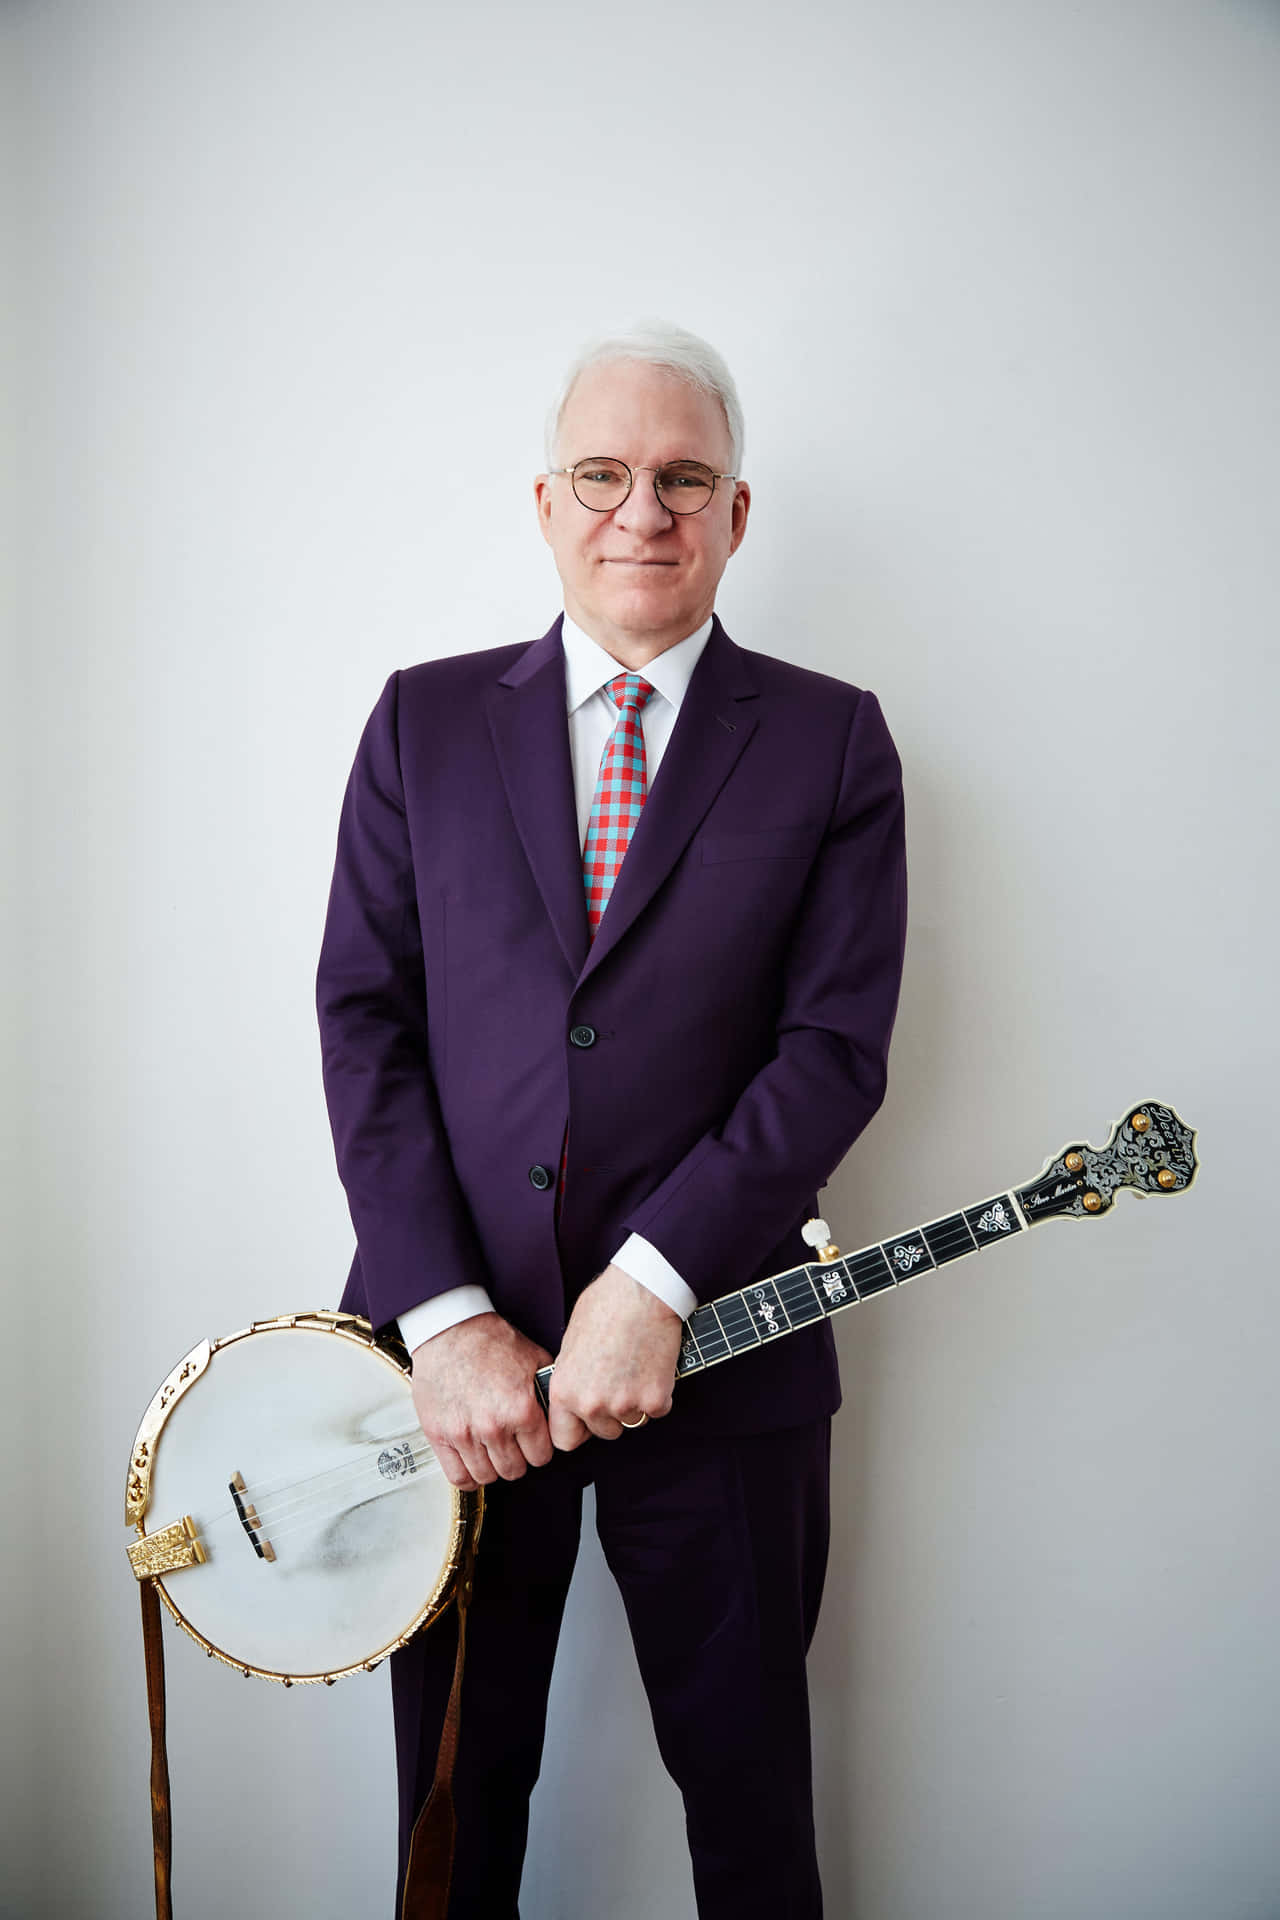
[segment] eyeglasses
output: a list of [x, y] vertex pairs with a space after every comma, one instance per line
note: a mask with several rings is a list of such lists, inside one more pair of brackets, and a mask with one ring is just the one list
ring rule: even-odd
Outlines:
[[577, 500], [591, 511], [603, 513], [617, 509], [630, 496], [636, 472], [651, 472], [655, 493], [661, 505], [673, 515], [691, 515], [708, 507], [719, 480], [737, 480], [734, 474], [718, 473], [697, 461], [673, 461], [656, 469], [640, 468], [634, 471], [621, 460], [610, 457], [588, 457], [565, 469], [549, 469], [552, 474], [569, 476]]

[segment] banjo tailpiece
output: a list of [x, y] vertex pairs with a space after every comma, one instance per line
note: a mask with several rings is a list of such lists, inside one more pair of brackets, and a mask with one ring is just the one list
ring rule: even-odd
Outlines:
[[[138, 1429], [126, 1484], [126, 1519], [139, 1533], [128, 1552], [141, 1589], [152, 1741], [152, 1796], [157, 1918], [170, 1920], [170, 1834], [160, 1602], [211, 1658], [290, 1687], [372, 1670], [454, 1603], [458, 1612], [457, 1656], [433, 1785], [413, 1830], [400, 1920], [445, 1920], [456, 1833], [451, 1779], [458, 1740], [466, 1626], [484, 1498], [449, 1487], [413, 1409], [408, 1355], [357, 1316], [324, 1310], [277, 1317], [192, 1350], [163, 1382]], [[936, 1269], [1013, 1241], [1049, 1219], [1093, 1220], [1109, 1213], [1120, 1191], [1153, 1197], [1186, 1192], [1198, 1172], [1194, 1133], [1171, 1107], [1151, 1100], [1130, 1109], [1101, 1148], [1079, 1141], [1061, 1149], [1033, 1180], [844, 1255], [823, 1221], [811, 1221], [802, 1236], [815, 1259], [700, 1305], [685, 1322], [676, 1381], [805, 1329]], [[153, 1499], [165, 1523], [149, 1532], [144, 1523]], [[533, 1383], [547, 1406], [551, 1365]], [[176, 1575], [181, 1606], [166, 1585]]]
[[[146, 1411], [132, 1450], [126, 1487], [126, 1519], [137, 1531], [127, 1550], [140, 1595], [151, 1746], [150, 1786], [156, 1920], [172, 1920], [172, 1823], [166, 1733], [163, 1607], [207, 1652], [242, 1672], [292, 1685], [372, 1670], [453, 1604], [458, 1612], [457, 1654], [432, 1787], [414, 1828], [401, 1912], [404, 1920], [446, 1920], [456, 1832], [452, 1779], [459, 1737], [466, 1631], [484, 1497], [448, 1487], [411, 1406], [408, 1354], [355, 1315], [322, 1311], [279, 1316], [217, 1341], [203, 1341], [167, 1376]], [[358, 1623], [346, 1621], [353, 1592], [364, 1602]], [[342, 1640], [332, 1638], [334, 1615], [344, 1622]], [[161, 1524], [147, 1526], [153, 1500]], [[281, 1553], [290, 1578], [279, 1586]], [[331, 1591], [343, 1604], [324, 1609]]]
[[[476, 1530], [468, 1538], [454, 1596], [458, 1616], [456, 1661], [432, 1786], [412, 1832], [400, 1920], [446, 1920], [456, 1837], [456, 1815], [451, 1788], [461, 1723], [461, 1699], [465, 1660], [466, 1618], [473, 1588]], [[166, 1736], [166, 1707], [162, 1615], [155, 1578], [145, 1576], [139, 1583], [151, 1746], [151, 1798], [156, 1920], [172, 1920], [171, 1874], [172, 1852], [172, 1822]]]

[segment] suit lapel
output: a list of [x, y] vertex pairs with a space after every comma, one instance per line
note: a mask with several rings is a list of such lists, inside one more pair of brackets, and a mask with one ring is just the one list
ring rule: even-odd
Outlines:
[[757, 695], [746, 657], [734, 646], [715, 617], [708, 641], [691, 679], [673, 730], [580, 978], [587, 978], [623, 937], [671, 871], [740, 756], [758, 722], [744, 704]]
[[529, 647], [487, 694], [488, 717], [495, 750], [515, 824], [535, 880], [572, 974], [578, 975], [588, 952], [589, 938], [569, 747], [561, 623], [558, 619], [548, 633]]

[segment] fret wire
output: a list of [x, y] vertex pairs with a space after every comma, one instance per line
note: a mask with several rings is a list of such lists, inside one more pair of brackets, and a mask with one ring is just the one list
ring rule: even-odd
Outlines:
[[[726, 1328], [726, 1335], [734, 1352], [745, 1350], [746, 1346], [760, 1344], [760, 1337], [754, 1325], [754, 1320], [743, 1293], [739, 1290], [716, 1304], [718, 1308], [727, 1306], [735, 1308], [745, 1321], [746, 1325], [752, 1336], [751, 1342], [736, 1343], [734, 1335]], [[722, 1312], [719, 1316], [723, 1326], [724, 1316]]]
[[[927, 1223], [921, 1228], [921, 1234], [932, 1257], [940, 1265], [968, 1255], [977, 1250], [974, 1237], [962, 1213], [954, 1213]], [[964, 1236], [958, 1246], [953, 1243], [960, 1233]]]
[[[815, 1284], [808, 1268], [804, 1267], [784, 1274], [777, 1283], [779, 1291], [788, 1302], [787, 1311], [793, 1325], [812, 1324], [815, 1315], [820, 1318], [823, 1312], [822, 1303]], [[794, 1296], [798, 1293], [803, 1304], [815, 1310], [797, 1323]]]
[[731, 1357], [736, 1351], [731, 1337], [725, 1326], [720, 1310], [722, 1306], [728, 1306], [735, 1297], [731, 1294], [711, 1303], [712, 1309], [728, 1351], [725, 1357]]
[[[752, 1310], [752, 1323], [762, 1344], [780, 1334], [784, 1334], [792, 1330], [792, 1323], [778, 1287], [770, 1278], [755, 1282], [744, 1293], [749, 1292], [756, 1304]], [[778, 1325], [775, 1314], [780, 1311], [783, 1317], [783, 1324]], [[773, 1298], [774, 1305], [766, 1298], [770, 1293]]]
[[714, 1364], [728, 1355], [731, 1351], [712, 1303], [706, 1303], [695, 1311], [691, 1319], [700, 1322], [699, 1328], [695, 1328], [695, 1335], [705, 1364]]
[[[686, 1334], [700, 1360], [688, 1372], [700, 1371], [792, 1331], [797, 1331], [876, 1294], [898, 1288], [905, 1280], [978, 1252], [986, 1245], [1030, 1229], [1033, 1224], [1022, 1211], [1011, 1189], [967, 1209], [962, 1209], [830, 1261], [802, 1265], [699, 1306], [685, 1323]], [[748, 1296], [756, 1287], [771, 1287], [787, 1323], [772, 1335], [761, 1335]], [[1012, 1224], [980, 1241], [969, 1219], [979, 1218], [1002, 1202], [1008, 1205]], [[930, 1266], [899, 1273], [887, 1248], [918, 1242]], [[862, 1291], [855, 1277], [855, 1263], [872, 1260], [871, 1274], [883, 1271], [887, 1278]], [[843, 1276], [844, 1299], [831, 1297], [823, 1276]], [[794, 1310], [795, 1296], [818, 1311], [799, 1320]], [[723, 1353], [708, 1352], [705, 1341], [717, 1335], [725, 1348]], [[722, 1316], [736, 1313], [741, 1317], [735, 1336]], [[961, 1229], [966, 1243], [957, 1248], [943, 1243]], [[693, 1329], [693, 1320], [707, 1314], [701, 1340]]]
[[[698, 1310], [685, 1321], [682, 1335], [680, 1357], [677, 1365], [676, 1378], [684, 1377], [689, 1373], [701, 1370], [706, 1363], [692, 1324]], [[687, 1364], [687, 1348], [691, 1348], [695, 1357], [692, 1364]]]
[[810, 1278], [809, 1269], [806, 1265], [787, 1271], [778, 1276], [774, 1276], [775, 1284], [781, 1287], [793, 1287], [801, 1285]]
[[849, 1256], [850, 1275], [860, 1298], [871, 1297], [896, 1283], [896, 1275], [878, 1243]]
[[[824, 1315], [829, 1317], [832, 1313], [857, 1302], [860, 1296], [846, 1260], [841, 1257], [833, 1261], [817, 1264], [815, 1271], [821, 1280], [821, 1290], [818, 1294], [819, 1303]], [[841, 1296], [847, 1292], [851, 1296], [848, 1300]], [[818, 1291], [818, 1281], [814, 1280], [815, 1291]]]
[[919, 1272], [936, 1269], [937, 1263], [928, 1246], [923, 1226], [891, 1237], [880, 1244], [882, 1253], [895, 1272], [895, 1277], [899, 1285], [916, 1277], [918, 1262], [922, 1259], [928, 1262], [927, 1268], [919, 1268]]
[[[973, 1237], [975, 1246], [979, 1249], [1022, 1230], [1013, 1209], [1012, 1195], [1006, 1191], [963, 1211], [965, 1223]], [[985, 1228], [990, 1237], [980, 1241], [972, 1223], [975, 1219], [979, 1228]]]

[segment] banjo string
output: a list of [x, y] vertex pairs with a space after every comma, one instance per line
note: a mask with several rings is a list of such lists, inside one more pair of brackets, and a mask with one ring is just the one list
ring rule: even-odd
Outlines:
[[[338, 1504], [294, 1518], [282, 1527], [274, 1525], [264, 1531], [274, 1547], [278, 1542], [303, 1529], [314, 1529], [329, 1520], [338, 1518], [411, 1485], [416, 1476], [405, 1475], [394, 1480], [384, 1481], [376, 1488], [372, 1488], [355, 1502], [339, 1500]], [[443, 1469], [433, 1461], [420, 1471], [432, 1476], [441, 1474]]]
[[[342, 1501], [344, 1495], [359, 1491], [360, 1483], [358, 1478], [353, 1486], [341, 1489], [335, 1486], [310, 1494], [299, 1500], [277, 1508], [266, 1516], [258, 1509], [259, 1530], [269, 1535], [272, 1541], [293, 1531], [298, 1524], [314, 1524], [316, 1517], [315, 1508], [320, 1505], [324, 1513], [342, 1510], [341, 1503], [338, 1508], [325, 1507], [325, 1502], [336, 1496]], [[443, 1472], [428, 1446], [422, 1453], [414, 1456], [414, 1472], [398, 1474], [395, 1478], [381, 1478], [366, 1497], [373, 1497], [385, 1491], [393, 1491], [425, 1472], [429, 1476]], [[370, 1465], [366, 1461], [364, 1468], [367, 1475]]]
[[[274, 1496], [263, 1496], [256, 1483], [245, 1488], [244, 1499], [255, 1508], [261, 1531], [281, 1531], [281, 1524], [301, 1515], [317, 1501], [326, 1501], [339, 1490], [337, 1482], [367, 1474], [371, 1465], [370, 1457], [386, 1450], [386, 1441], [367, 1444], [363, 1451], [364, 1457], [349, 1459], [341, 1464], [283, 1484]], [[425, 1439], [420, 1448], [411, 1448], [409, 1456], [416, 1470], [430, 1473], [443, 1471]], [[241, 1525], [240, 1515], [234, 1507], [227, 1507], [203, 1524], [209, 1528], [231, 1520]], [[387, 1482], [391, 1487], [400, 1484], [401, 1479]]]
[[[368, 1454], [380, 1452], [402, 1440], [422, 1441], [421, 1427], [416, 1426], [386, 1436], [376, 1441], [363, 1443], [359, 1452], [330, 1467], [292, 1479], [281, 1476], [274, 1480], [255, 1481], [252, 1487], [246, 1489], [246, 1497], [256, 1505], [260, 1514], [266, 1506], [307, 1486], [368, 1467]], [[225, 1508], [214, 1519], [237, 1517], [234, 1508]], [[414, 1459], [422, 1457], [415, 1452]], [[272, 1506], [272, 1512], [280, 1510]]]
[[420, 1425], [415, 1422], [412, 1426], [392, 1432], [375, 1440], [358, 1443], [358, 1452], [336, 1466], [319, 1469], [313, 1473], [293, 1478], [281, 1474], [274, 1479], [256, 1480], [253, 1491], [260, 1500], [293, 1491], [297, 1488], [345, 1469], [349, 1465], [356, 1465], [364, 1455], [373, 1450], [379, 1450], [405, 1440], [417, 1443], [423, 1437]]

